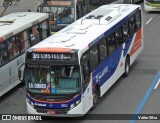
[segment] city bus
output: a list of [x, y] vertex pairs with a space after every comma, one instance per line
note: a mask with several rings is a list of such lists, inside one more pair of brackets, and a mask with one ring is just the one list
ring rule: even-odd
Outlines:
[[[104, 5], [94, 10], [70, 25], [57, 32], [56, 34], [52, 35], [43, 41], [32, 47], [26, 51], [25, 65], [23, 74], [19, 74], [19, 79], [25, 83], [26, 93], [26, 98], [27, 110], [29, 114], [35, 114], [47, 116], [84, 116], [90, 109], [94, 109], [100, 100], [100, 99], [115, 82], [122, 76], [128, 76], [130, 71], [130, 67], [143, 49], [143, 35], [141, 7], [139, 5], [127, 4], [111, 4], [109, 5]], [[18, 73], [22, 73], [20, 67]]]
[[160, 0], [144, 0], [144, 10], [147, 11], [160, 11]]
[[138, 3], [144, 1], [142, 0], [122, 0], [124, 4], [133, 4]]
[[89, 0], [90, 5], [97, 6], [101, 6], [102, 5], [114, 3], [115, 2], [119, 0]]
[[43, 40], [49, 36], [50, 36], [49, 19], [48, 14], [44, 13], [28, 12], [19, 12], [15, 13], [12, 13], [7, 15], [0, 18], [0, 97], [21, 82], [19, 81], [18, 76], [18, 69], [20, 65], [24, 62], [25, 55], [25, 51], [32, 46]]
[[[105, 5], [105, 4], [113, 4], [117, 2], [119, 2], [120, 3], [120, 1], [117, 0], [89, 0], [90, 8], [91, 8], [91, 11], [101, 6], [101, 5]], [[121, 3], [122, 3], [122, 2]]]
[[40, 4], [42, 5], [38, 6], [37, 11], [40, 12], [48, 13], [50, 17], [50, 21], [51, 29], [52, 34], [53, 34], [58, 31], [72, 23], [83, 16], [91, 11], [88, 0], [45, 0]]

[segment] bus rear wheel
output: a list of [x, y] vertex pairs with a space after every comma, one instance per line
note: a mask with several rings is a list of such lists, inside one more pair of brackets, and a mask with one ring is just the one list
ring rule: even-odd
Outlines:
[[130, 61], [129, 57], [126, 57], [125, 64], [125, 70], [123, 76], [126, 77], [129, 75], [130, 69]]
[[100, 97], [99, 92], [97, 88], [95, 88], [93, 95], [93, 105], [92, 110], [95, 109], [100, 99]]

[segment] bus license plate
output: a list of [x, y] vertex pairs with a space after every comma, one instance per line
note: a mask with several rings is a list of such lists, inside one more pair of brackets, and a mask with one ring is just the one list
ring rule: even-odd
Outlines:
[[52, 110], [47, 110], [47, 114], [56, 114], [56, 111]]

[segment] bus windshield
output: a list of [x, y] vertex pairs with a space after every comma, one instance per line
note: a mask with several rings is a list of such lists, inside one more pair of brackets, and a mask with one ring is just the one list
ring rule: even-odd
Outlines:
[[74, 7], [62, 6], [46, 6], [45, 8], [44, 6], [42, 11], [45, 13], [49, 13], [50, 17], [50, 24], [72, 24], [70, 23], [74, 22], [74, 17], [75, 19], [74, 14], [75, 16], [74, 11]]
[[28, 65], [25, 70], [24, 80], [25, 80], [28, 92], [29, 91], [35, 93], [39, 93], [58, 94], [68, 94], [75, 93], [80, 91], [81, 84], [80, 83], [80, 78], [79, 67], [74, 65], [57, 65], [59, 66], [53, 65], [49, 66], [43, 65]]

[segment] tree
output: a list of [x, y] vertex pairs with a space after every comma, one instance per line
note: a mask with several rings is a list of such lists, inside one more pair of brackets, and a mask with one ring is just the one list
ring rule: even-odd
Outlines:
[[17, 3], [21, 1], [19, 0], [3, 0], [3, 6], [5, 7], [0, 16], [1, 18], [7, 9], [10, 4], [11, 6], [13, 2]]

